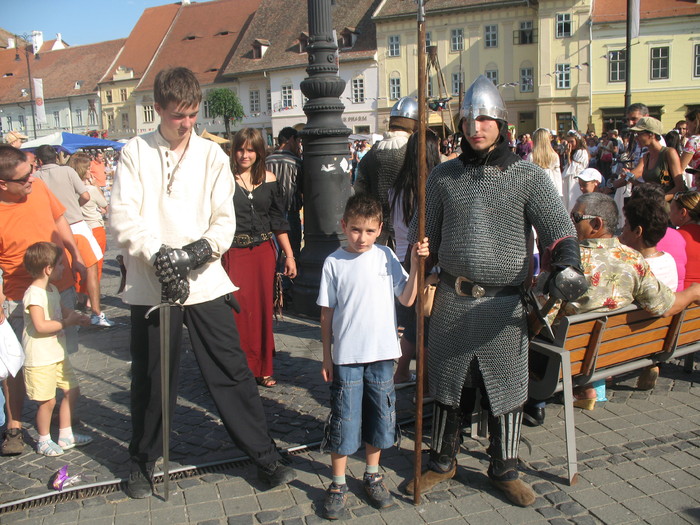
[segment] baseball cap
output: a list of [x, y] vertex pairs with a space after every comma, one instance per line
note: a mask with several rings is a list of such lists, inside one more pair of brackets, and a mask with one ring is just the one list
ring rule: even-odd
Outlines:
[[20, 132], [18, 131], [13, 130], [5, 134], [4, 138], [4, 142], [8, 144], [17, 140], [24, 140], [28, 139], [28, 137]]
[[578, 174], [577, 178], [587, 182], [594, 181], [598, 181], [596, 182], [602, 183], [602, 177], [601, 173], [597, 170], [593, 168], [586, 168]]
[[645, 131], [653, 133], [657, 135], [663, 135], [664, 131], [662, 123], [658, 120], [652, 117], [645, 116], [639, 119], [635, 126], [628, 128], [632, 131]]

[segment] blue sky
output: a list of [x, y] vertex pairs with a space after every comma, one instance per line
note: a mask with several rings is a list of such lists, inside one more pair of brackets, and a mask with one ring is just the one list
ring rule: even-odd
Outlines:
[[57, 33], [61, 33], [63, 40], [72, 46], [87, 44], [127, 37], [143, 11], [149, 7], [174, 3], [166, 0], [0, 0], [0, 27], [13, 33], [22, 34], [37, 30], [43, 31], [45, 40], [55, 39]]

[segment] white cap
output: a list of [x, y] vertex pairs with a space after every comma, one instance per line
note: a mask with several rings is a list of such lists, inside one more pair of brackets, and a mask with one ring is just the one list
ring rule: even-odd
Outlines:
[[601, 173], [597, 170], [593, 168], [586, 168], [578, 174], [577, 178], [586, 182], [595, 181], [602, 184], [602, 177]]

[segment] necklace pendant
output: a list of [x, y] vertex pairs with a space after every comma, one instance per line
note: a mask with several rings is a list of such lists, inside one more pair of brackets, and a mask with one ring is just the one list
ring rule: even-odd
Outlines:
[[248, 199], [252, 201], [253, 200], [253, 196], [252, 192], [249, 192], [247, 198], [248, 196]]

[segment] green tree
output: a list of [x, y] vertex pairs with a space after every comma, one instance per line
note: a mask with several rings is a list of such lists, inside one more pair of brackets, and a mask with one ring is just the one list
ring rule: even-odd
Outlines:
[[209, 107], [209, 114], [215, 117], [220, 116], [224, 119], [227, 139], [231, 140], [231, 122], [235, 123], [239, 121], [244, 117], [244, 113], [242, 105], [237, 95], [231, 90], [227, 88], [219, 88], [209, 92], [207, 96], [207, 100]]

